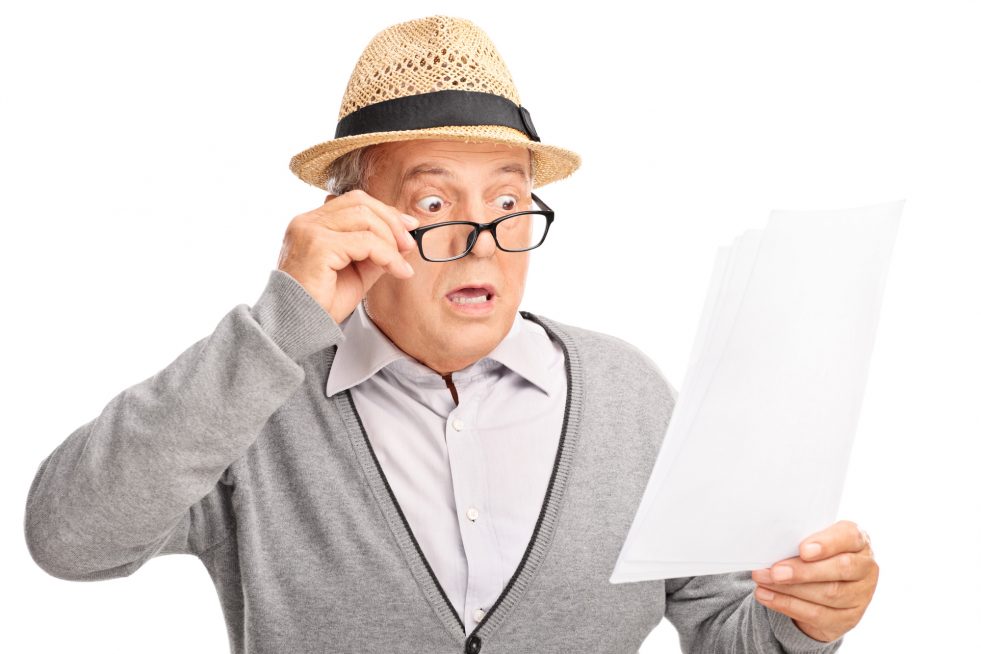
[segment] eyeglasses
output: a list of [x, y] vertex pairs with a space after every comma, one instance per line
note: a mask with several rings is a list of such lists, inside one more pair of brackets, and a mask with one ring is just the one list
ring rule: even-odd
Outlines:
[[487, 224], [468, 221], [448, 221], [420, 227], [408, 232], [417, 243], [420, 254], [424, 260], [435, 262], [446, 262], [464, 257], [470, 252], [484, 230], [490, 231], [498, 248], [507, 252], [519, 252], [531, 250], [541, 245], [554, 218], [554, 211], [532, 192], [531, 198], [542, 209], [521, 211], [504, 215]]

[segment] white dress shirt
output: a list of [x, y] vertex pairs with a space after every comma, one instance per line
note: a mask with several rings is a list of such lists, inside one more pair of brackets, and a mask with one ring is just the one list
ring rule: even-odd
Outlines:
[[470, 633], [513, 575], [531, 538], [551, 474], [561, 431], [567, 392], [564, 356], [560, 343], [551, 341], [542, 326], [517, 314], [508, 335], [487, 356], [444, 378], [402, 351], [378, 329], [360, 305], [341, 325], [345, 339], [340, 343], [325, 385], [328, 398], [349, 388], [375, 454], [426, 560]]

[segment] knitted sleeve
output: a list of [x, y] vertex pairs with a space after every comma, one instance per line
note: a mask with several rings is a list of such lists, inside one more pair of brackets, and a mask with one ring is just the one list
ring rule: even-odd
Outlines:
[[264, 290], [253, 307], [237, 305], [221, 319], [213, 333], [193, 344], [164, 369], [113, 397], [97, 417], [75, 430], [41, 462], [28, 492], [24, 524], [27, 546], [34, 561], [49, 574], [67, 580], [89, 581], [128, 576], [157, 554], [178, 553], [199, 554], [224, 540], [234, 526], [230, 502], [233, 483], [228, 469], [255, 441], [268, 419], [302, 383], [306, 375], [300, 363], [307, 355], [344, 340], [339, 325], [289, 274], [273, 269]]
[[811, 638], [797, 627], [789, 617], [760, 604], [754, 597], [755, 585], [750, 571], [734, 573], [671, 579], [665, 581], [666, 599], [665, 615], [678, 631], [683, 652], [705, 654], [724, 652], [735, 654], [751, 653], [826, 654], [837, 651], [844, 639], [825, 643]]

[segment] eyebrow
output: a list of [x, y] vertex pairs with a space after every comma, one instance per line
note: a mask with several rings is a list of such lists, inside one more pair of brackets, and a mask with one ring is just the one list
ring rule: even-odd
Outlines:
[[[402, 183], [403, 185], [412, 180], [427, 175], [431, 175], [454, 179], [456, 176], [452, 172], [433, 163], [423, 163], [414, 167], [403, 176]], [[503, 174], [518, 174], [527, 177], [528, 173], [526, 167], [522, 165], [513, 163], [509, 163], [504, 165], [493, 171], [492, 175], [499, 176]]]

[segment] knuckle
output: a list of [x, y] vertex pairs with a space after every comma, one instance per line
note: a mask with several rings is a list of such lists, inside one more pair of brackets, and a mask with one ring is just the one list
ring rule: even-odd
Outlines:
[[347, 261], [336, 253], [331, 253], [326, 257], [328, 266], [333, 269], [338, 270], [343, 268], [347, 265]]
[[798, 613], [802, 615], [805, 621], [812, 623], [816, 623], [820, 621], [825, 610], [818, 605], [806, 602], [798, 602], [799, 606], [797, 607]]
[[310, 228], [309, 223], [303, 220], [294, 219], [287, 227], [283, 236], [283, 243], [295, 244], [299, 243], [303, 243], [311, 239]]
[[335, 270], [338, 270], [347, 266], [350, 260], [350, 259], [339, 252], [330, 248], [326, 253], [324, 257], [328, 266]]
[[293, 216], [289, 222], [289, 224], [296, 224], [308, 221], [314, 218], [318, 214], [322, 207], [318, 207], [308, 211], [299, 213]]
[[843, 589], [841, 581], [834, 581], [826, 584], [826, 585], [822, 594], [824, 600], [829, 601], [834, 601], [841, 598]]

